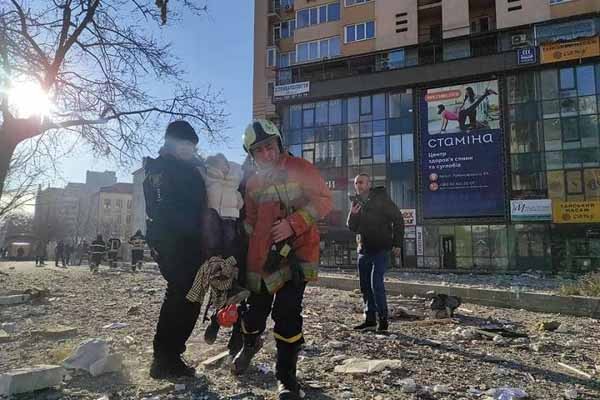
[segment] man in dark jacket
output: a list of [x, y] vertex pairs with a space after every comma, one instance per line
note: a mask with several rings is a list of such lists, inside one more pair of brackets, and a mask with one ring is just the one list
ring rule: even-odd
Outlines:
[[[354, 183], [356, 195], [352, 197], [352, 206], [348, 218], [348, 228], [359, 235], [358, 246], [358, 267], [360, 279], [360, 286], [365, 307], [365, 322], [353, 328], [360, 331], [369, 330], [388, 331], [388, 310], [384, 282], [384, 274], [388, 266], [390, 257], [389, 255], [390, 249], [396, 258], [401, 255], [404, 235], [404, 221], [400, 211], [387, 194], [384, 187], [377, 187], [372, 189], [369, 175], [363, 173], [355, 177]], [[380, 318], [377, 326], [376, 316]]]
[[154, 339], [154, 358], [149, 374], [156, 379], [185, 376], [194, 376], [195, 372], [194, 368], [187, 366], [181, 357], [186, 348], [185, 344], [193, 330], [200, 312], [200, 303], [188, 302], [186, 296], [194, 281], [196, 273], [205, 260], [215, 254], [211, 232], [214, 227], [208, 212], [205, 184], [200, 171], [196, 147], [198, 136], [190, 124], [184, 121], [175, 121], [168, 125], [165, 136], [165, 143], [156, 159], [148, 159], [145, 164], [144, 194], [146, 203], [147, 223], [146, 240], [163, 276], [167, 282], [167, 288], [161, 309]]

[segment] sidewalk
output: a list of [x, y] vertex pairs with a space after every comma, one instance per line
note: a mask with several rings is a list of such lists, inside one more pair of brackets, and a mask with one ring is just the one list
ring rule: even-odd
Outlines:
[[[557, 294], [561, 286], [572, 282], [574, 280], [555, 276], [545, 276], [537, 272], [532, 272], [517, 274], [459, 274], [440, 272], [439, 274], [414, 272], [404, 272], [396, 270], [388, 271], [385, 276], [387, 282], [399, 282], [469, 288], [488, 289], [500, 289], [518, 291], [534, 292], [552, 294]], [[358, 279], [357, 272], [347, 269], [338, 269], [321, 267], [320, 272], [321, 276], [341, 277]]]

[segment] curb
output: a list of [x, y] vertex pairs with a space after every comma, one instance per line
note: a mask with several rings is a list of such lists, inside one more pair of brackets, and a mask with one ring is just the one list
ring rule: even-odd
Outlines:
[[[600, 298], [579, 296], [564, 296], [540, 293], [513, 291], [494, 289], [487, 289], [460, 287], [390, 281], [385, 281], [386, 293], [396, 295], [425, 297], [426, 293], [430, 291], [461, 297], [463, 303], [469, 303], [502, 308], [521, 309], [544, 313], [557, 313], [582, 317], [588, 317], [600, 320]], [[349, 291], [359, 289], [358, 279], [340, 277], [320, 276], [316, 286]]]

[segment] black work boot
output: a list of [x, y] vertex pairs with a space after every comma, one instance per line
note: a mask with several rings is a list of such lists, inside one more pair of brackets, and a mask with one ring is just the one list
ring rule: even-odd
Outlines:
[[204, 335], [204, 339], [207, 344], [212, 345], [216, 340], [220, 327], [218, 323], [217, 316], [216, 314], [213, 314], [210, 319], [210, 322], [205, 331]]
[[387, 332], [389, 327], [389, 325], [387, 317], [383, 317], [379, 319], [379, 323], [377, 327], [377, 332]]
[[365, 320], [362, 324], [358, 325], [353, 328], [356, 331], [375, 331], [377, 326], [377, 323], [374, 316], [367, 316]]
[[150, 376], [154, 379], [179, 378], [180, 377], [195, 377], [195, 368], [187, 365], [183, 360], [180, 355], [155, 355], [150, 368]]
[[232, 371], [236, 374], [242, 374], [246, 372], [250, 365], [252, 359], [258, 352], [262, 347], [263, 343], [260, 334], [243, 334], [243, 347], [239, 352], [234, 358], [232, 364]]
[[277, 341], [277, 351], [276, 374], [278, 382], [278, 400], [298, 400], [304, 398], [304, 393], [301, 389], [296, 377], [298, 355], [301, 346], [301, 342], [292, 343], [292, 344], [281, 341]]

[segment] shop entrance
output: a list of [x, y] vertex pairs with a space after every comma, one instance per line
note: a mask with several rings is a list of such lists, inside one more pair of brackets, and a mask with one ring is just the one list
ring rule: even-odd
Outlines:
[[454, 235], [445, 235], [441, 237], [442, 251], [442, 268], [447, 269], [456, 269], [456, 246], [455, 239]]

